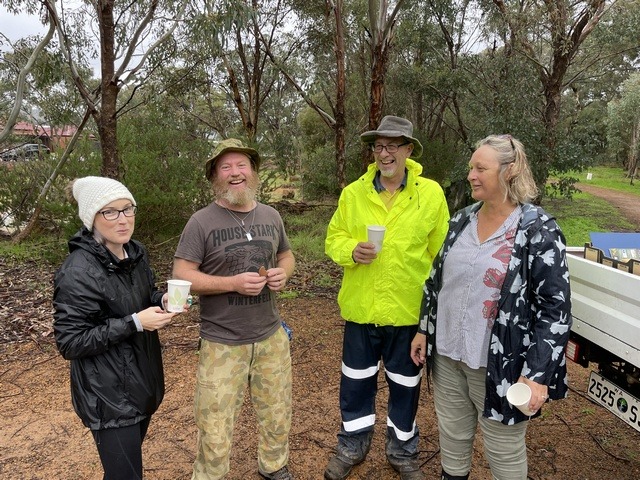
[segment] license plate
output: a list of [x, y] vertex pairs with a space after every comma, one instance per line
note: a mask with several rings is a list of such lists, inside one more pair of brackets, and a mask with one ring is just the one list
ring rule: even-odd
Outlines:
[[588, 395], [598, 403], [623, 420], [638, 431], [640, 431], [640, 401], [630, 394], [592, 370], [589, 378]]

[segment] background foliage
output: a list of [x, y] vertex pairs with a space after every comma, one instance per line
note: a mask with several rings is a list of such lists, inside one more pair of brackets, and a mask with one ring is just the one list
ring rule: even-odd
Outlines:
[[[361, 175], [368, 156], [358, 135], [369, 128], [373, 97], [373, 66], [384, 60], [382, 113], [408, 117], [415, 125], [415, 134], [425, 146], [424, 174], [442, 183], [452, 211], [470, 201], [466, 181], [466, 166], [476, 141], [491, 133], [510, 133], [524, 142], [537, 180], [548, 196], [571, 195], [576, 172], [605, 163], [634, 177], [633, 159], [638, 157], [638, 81], [640, 0], [531, 2], [415, 0], [371, 1], [228, 0], [211, 2], [167, 1], [151, 20], [146, 43], [141, 40], [137, 51], [146, 61], [132, 64], [117, 76], [117, 145], [110, 150], [118, 156], [120, 177], [134, 193], [144, 213], [137, 232], [159, 240], [177, 235], [191, 213], [211, 200], [202, 172], [203, 164], [217, 139], [235, 136], [256, 147], [264, 158], [262, 199], [278, 200], [284, 188], [298, 201], [332, 203], [340, 191], [340, 170], [349, 182]], [[43, 36], [14, 39], [0, 35], [0, 129], [16, 104], [18, 85], [24, 87], [19, 119], [41, 126], [80, 125], [87, 105], [78, 84], [99, 95], [103, 78], [95, 78], [101, 45], [95, 34], [97, 21], [89, 3], [58, 8], [66, 37], [55, 36], [27, 70], [28, 60]], [[100, 173], [104, 165], [104, 126], [92, 116], [76, 148], [55, 150], [49, 157], [9, 166], [0, 161], [0, 209], [5, 227], [19, 228], [40, 207], [40, 229], [65, 236], [79, 224], [61, 191], [71, 177]], [[31, 12], [35, 21], [50, 22], [42, 5], [61, 2], [0, 0], [0, 4], [12, 12]], [[131, 12], [131, 3], [114, 1], [114, 11], [129, 19], [151, 10], [151, 0], [141, 0]], [[116, 51], [125, 51], [136, 24], [117, 24]], [[161, 19], [180, 20], [171, 36], [162, 38]], [[388, 48], [383, 59], [375, 49], [377, 34], [387, 34]], [[0, 152], [24, 140], [0, 133]], [[344, 78], [339, 78], [339, 45], [344, 45]], [[372, 20], [377, 18], [386, 31], [372, 30]], [[345, 135], [342, 148], [335, 141], [340, 132]], [[340, 112], [344, 112], [344, 126], [336, 126]], [[163, 39], [150, 49], [150, 40]]]

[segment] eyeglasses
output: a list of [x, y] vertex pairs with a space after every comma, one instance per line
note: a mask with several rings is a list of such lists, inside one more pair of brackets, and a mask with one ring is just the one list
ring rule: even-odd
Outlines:
[[376, 153], [380, 153], [385, 149], [390, 154], [396, 153], [401, 146], [403, 146], [407, 145], [412, 142], [406, 142], [398, 145], [394, 144], [382, 145], [378, 144], [376, 145], [372, 144], [371, 146], [371, 150]]
[[129, 206], [124, 209], [120, 210], [116, 209], [109, 209], [98, 212], [103, 216], [105, 220], [110, 221], [114, 221], [118, 219], [121, 213], [126, 217], [135, 217], [137, 210], [137, 206]]

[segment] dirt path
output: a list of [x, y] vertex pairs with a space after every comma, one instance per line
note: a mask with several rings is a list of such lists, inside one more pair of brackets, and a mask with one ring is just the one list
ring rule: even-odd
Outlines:
[[580, 183], [575, 186], [583, 192], [599, 197], [607, 201], [619, 209], [623, 216], [636, 226], [637, 231], [640, 231], [640, 198], [636, 195], [612, 190], [583, 183]]

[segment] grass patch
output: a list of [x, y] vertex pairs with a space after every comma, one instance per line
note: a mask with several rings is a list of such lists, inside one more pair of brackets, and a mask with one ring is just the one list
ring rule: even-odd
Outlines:
[[60, 265], [66, 257], [68, 253], [67, 239], [63, 239], [55, 236], [50, 236], [42, 235], [40, 236], [32, 236], [28, 238], [20, 243], [15, 243], [10, 240], [0, 241], [0, 257], [11, 262], [21, 263], [30, 261], [43, 262], [53, 265]]
[[336, 207], [317, 206], [307, 210], [301, 214], [287, 213], [283, 215], [285, 226], [291, 245], [293, 251], [297, 257], [300, 257], [309, 262], [316, 262], [326, 260], [324, 248], [327, 226]]
[[[638, 179], [634, 180], [634, 185], [629, 184], [631, 179], [626, 177], [626, 173], [621, 167], [599, 166], [588, 168], [588, 172], [574, 173], [580, 180], [580, 182], [595, 186], [633, 194], [640, 196], [640, 182]], [[587, 181], [586, 177], [587, 173], [592, 173], [592, 179]]]
[[279, 299], [294, 299], [299, 297], [299, 293], [297, 291], [291, 290], [286, 290], [279, 292], [277, 295]]
[[566, 238], [568, 246], [581, 246], [590, 241], [589, 232], [636, 232], [636, 226], [626, 220], [616, 208], [603, 199], [584, 193], [573, 194], [573, 199], [559, 198], [545, 200], [543, 207], [550, 213], [554, 215]]

